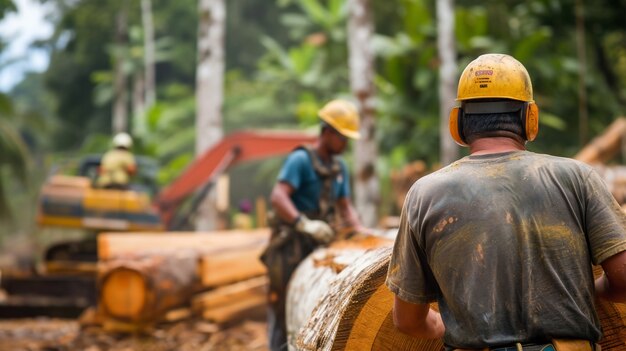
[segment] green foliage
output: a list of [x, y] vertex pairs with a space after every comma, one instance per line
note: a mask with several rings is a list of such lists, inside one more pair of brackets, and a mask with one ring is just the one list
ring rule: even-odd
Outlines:
[[0, 94], [0, 218], [6, 219], [11, 217], [7, 185], [13, 178], [21, 181], [24, 186], [27, 180], [28, 158], [28, 150], [19, 132], [11, 121], [15, 119], [15, 112], [13, 104], [9, 97], [4, 94]]
[[[265, 1], [228, 0], [227, 5], [225, 98], [223, 112], [225, 133], [248, 128], [316, 128], [318, 108], [329, 99], [350, 95], [346, 22], [346, 0], [287, 0]], [[54, 36], [41, 45], [52, 53], [50, 66], [43, 76], [31, 75], [13, 92], [12, 113], [2, 122], [32, 150], [47, 148], [54, 151], [100, 152], [107, 148], [110, 137], [113, 57], [122, 58], [129, 74], [143, 70], [143, 45], [139, 2], [47, 0], [59, 7]], [[532, 150], [571, 157], [579, 149], [578, 90], [580, 66], [575, 39], [576, 21], [574, 0], [457, 0], [455, 4], [455, 35], [459, 73], [472, 59], [485, 52], [509, 53], [524, 63], [532, 77], [536, 100], [540, 108], [540, 132], [538, 140], [528, 145]], [[376, 133], [379, 144], [379, 174], [383, 175], [419, 158], [432, 165], [439, 161], [439, 137], [439, 115], [436, 0], [370, 1], [375, 22], [375, 33], [372, 44], [376, 57]], [[162, 185], [170, 183], [193, 159], [195, 147], [195, 78], [197, 22], [197, 0], [153, 0], [154, 22], [157, 51], [157, 104], [148, 111], [146, 133], [136, 136], [136, 152], [156, 157], [162, 166], [159, 178]], [[626, 109], [626, 29], [623, 18], [626, 8], [625, 1], [599, 0], [585, 3], [586, 49], [589, 137], [597, 134]], [[115, 16], [125, 2], [128, 10], [128, 45], [114, 46]], [[260, 171], [241, 171], [256, 174], [255, 183], [272, 182], [280, 162], [273, 160], [258, 166]], [[0, 0], [0, 16], [13, 7], [11, 1]], [[7, 103], [0, 98], [0, 109]]]

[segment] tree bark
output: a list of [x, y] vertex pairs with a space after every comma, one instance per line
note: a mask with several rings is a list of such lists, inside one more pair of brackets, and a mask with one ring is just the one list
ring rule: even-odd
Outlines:
[[441, 162], [443, 166], [447, 165], [459, 158], [459, 150], [449, 133], [449, 114], [455, 103], [455, 99], [457, 72], [456, 54], [454, 32], [454, 0], [440, 0], [436, 2], [437, 14], [437, 24], [438, 34], [437, 41], [439, 57], [441, 64], [439, 72], [440, 83], [439, 88], [440, 110], [440, 142]]
[[99, 290], [99, 307], [104, 315], [124, 322], [136, 324], [140, 326], [147, 325], [156, 321], [169, 309], [184, 304], [199, 287], [198, 266], [198, 253], [189, 249], [179, 251], [159, 252], [136, 256], [102, 263], [98, 280]]
[[[299, 266], [291, 280], [288, 294], [287, 317], [290, 349], [310, 351], [324, 351], [333, 350], [394, 351], [398, 350], [443, 351], [443, 344], [441, 339], [432, 340], [413, 338], [399, 332], [395, 327], [392, 319], [393, 295], [384, 284], [386, 276], [392, 248], [386, 245], [378, 243], [373, 245], [374, 249], [360, 251], [354, 247], [331, 247], [318, 249], [313, 253]], [[626, 335], [622, 332], [626, 326], [626, 309], [623, 304], [597, 300], [595, 304], [603, 332], [603, 337], [600, 343], [603, 350], [623, 350], [626, 345]], [[597, 266], [593, 269], [596, 277], [603, 273], [601, 267]], [[431, 306], [436, 309], [437, 304]]]
[[156, 102], [156, 84], [155, 61], [154, 29], [153, 25], [152, 6], [152, 0], [141, 0], [142, 18], [144, 38], [144, 61], [145, 93], [145, 106], [147, 110]]
[[120, 9], [117, 14], [116, 18], [115, 45], [116, 49], [113, 55], [114, 61], [114, 79], [113, 83], [114, 95], [112, 123], [112, 129], [114, 134], [128, 131], [128, 78], [126, 73], [123, 68], [124, 59], [118, 49], [128, 45], [128, 40], [127, 5], [126, 1], [124, 0]]
[[357, 98], [357, 106], [361, 119], [361, 138], [356, 142], [355, 153], [356, 172], [355, 185], [355, 207], [364, 225], [368, 227], [375, 227], [377, 223], [380, 198], [379, 180], [376, 174], [377, 145], [375, 137], [375, 90], [373, 81], [374, 75], [374, 57], [371, 47], [371, 41], [373, 33], [373, 25], [371, 12], [368, 0], [348, 0], [348, 35], [350, 78], [352, 94]]
[[145, 98], [145, 82], [144, 77], [142, 72], [136, 72], [133, 76], [132, 97], [133, 126], [133, 130], [135, 135], [143, 135], [146, 131], [145, 113], [146, 109]]
[[587, 132], [588, 128], [587, 94], [586, 89], [586, 53], [585, 32], [584, 9], [584, 5], [582, 0], [576, 0], [575, 8], [576, 20], [576, 39], [577, 53], [579, 64], [579, 82], [578, 87], [579, 107], [579, 141], [581, 146], [587, 142], [588, 138]]
[[140, 329], [157, 321], [170, 309], [190, 302], [192, 294], [217, 286], [234, 283], [255, 277], [265, 276], [266, 271], [259, 259], [260, 254], [267, 244], [269, 237], [269, 230], [258, 231], [222, 232], [215, 235], [204, 235], [185, 233], [169, 234], [101, 234], [98, 238], [99, 263], [98, 274], [99, 307], [105, 318], [132, 324]]
[[[196, 155], [200, 156], [223, 137], [222, 118], [224, 67], [224, 42], [225, 20], [225, 5], [224, 0], [199, 0], [198, 64], [196, 75], [196, 104], [197, 108], [196, 125]], [[196, 222], [196, 231], [206, 231], [215, 229], [218, 221], [218, 212], [216, 208], [216, 194], [215, 189], [211, 189], [199, 207]]]

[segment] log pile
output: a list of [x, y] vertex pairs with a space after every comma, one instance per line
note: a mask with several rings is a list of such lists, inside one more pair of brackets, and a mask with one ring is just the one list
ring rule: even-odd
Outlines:
[[625, 155], [626, 147], [626, 117], [620, 117], [613, 122], [602, 134], [595, 138], [575, 155], [574, 159], [584, 162], [593, 166], [603, 179], [611, 192], [621, 206], [626, 204], [626, 166], [616, 165], [608, 165], [620, 154]]
[[[266, 273], [265, 268], [258, 258], [269, 240], [269, 229], [240, 231], [222, 231], [209, 234], [191, 233], [103, 233], [98, 238], [99, 259], [98, 270], [98, 312], [106, 329], [120, 331], [133, 331], [146, 329], [164, 317], [168, 311], [181, 306], [189, 307], [207, 320], [223, 323], [240, 312], [264, 304], [263, 296], [266, 283], [263, 279]], [[222, 303], [228, 294], [234, 294], [230, 304]]]
[[[384, 284], [391, 252], [391, 248], [388, 243], [380, 242], [368, 248], [357, 248], [353, 245], [342, 248], [338, 246], [318, 249], [307, 258], [294, 273], [289, 291], [287, 310], [289, 341], [290, 349], [318, 351], [333, 350], [387, 351], [396, 350], [444, 351], [442, 340], [431, 340], [408, 337], [395, 329], [392, 318], [393, 295]], [[601, 342], [602, 350], [626, 350], [626, 305], [596, 300], [596, 306], [601, 322], [604, 335]], [[595, 275], [601, 274], [601, 267], [594, 267]]]
[[393, 170], [390, 175], [390, 178], [394, 201], [397, 212], [401, 209], [408, 191], [415, 181], [431, 172], [424, 161], [419, 160], [408, 164], [400, 170]]

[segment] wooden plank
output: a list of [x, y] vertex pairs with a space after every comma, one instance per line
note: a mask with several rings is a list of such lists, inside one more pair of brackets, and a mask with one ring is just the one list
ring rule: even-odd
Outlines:
[[247, 299], [228, 304], [223, 306], [207, 309], [203, 311], [202, 316], [205, 319], [220, 324], [237, 320], [244, 317], [252, 310], [259, 308], [264, 308], [267, 302], [265, 294], [254, 296]]
[[140, 252], [148, 252], [152, 250], [159, 250], [164, 248], [177, 250], [186, 249], [193, 249], [202, 250], [206, 252], [217, 252], [231, 248], [235, 248], [247, 243], [254, 243], [265, 244], [269, 238], [271, 229], [265, 228], [251, 230], [233, 230], [215, 231], [207, 233], [197, 232], [150, 232], [102, 233], [98, 235], [98, 254], [99, 260], [104, 261], [119, 256], [132, 254]]
[[237, 301], [241, 301], [253, 298], [266, 295], [268, 280], [266, 276], [262, 276], [224, 286], [205, 292], [194, 297], [192, 301], [192, 309], [196, 311], [209, 309], [213, 309], [230, 304]]
[[200, 269], [200, 273], [202, 285], [206, 287], [213, 287], [231, 283], [266, 274], [266, 268], [259, 258], [266, 244], [258, 242], [248, 247], [229, 251], [224, 251], [211, 255], [206, 255], [201, 258]]

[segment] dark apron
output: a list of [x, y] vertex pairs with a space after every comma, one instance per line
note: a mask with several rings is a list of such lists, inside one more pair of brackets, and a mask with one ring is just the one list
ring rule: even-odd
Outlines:
[[[299, 232], [290, 224], [286, 223], [275, 216], [270, 215], [269, 222], [272, 231], [269, 243], [260, 258], [267, 267], [269, 280], [268, 309], [269, 346], [272, 351], [287, 350], [286, 316], [285, 311], [287, 285], [291, 276], [299, 264], [312, 252], [321, 245], [308, 234]], [[307, 151], [314, 169], [322, 182], [322, 188], [320, 194], [319, 211], [303, 213], [310, 219], [320, 219], [332, 224], [335, 216], [335, 199], [332, 187], [333, 181], [341, 171], [340, 163], [335, 159], [330, 166], [324, 165], [312, 149], [308, 147], [298, 147]]]

